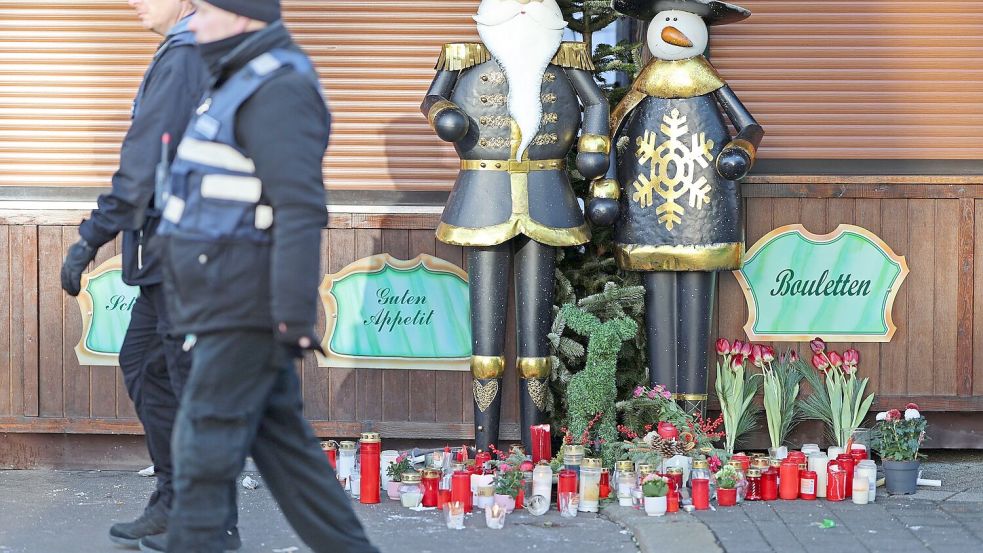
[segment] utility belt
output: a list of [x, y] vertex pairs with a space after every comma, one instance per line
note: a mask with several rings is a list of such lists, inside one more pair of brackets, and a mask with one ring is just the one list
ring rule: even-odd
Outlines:
[[511, 174], [519, 174], [528, 173], [534, 171], [548, 171], [565, 170], [566, 166], [566, 161], [562, 159], [552, 159], [548, 160], [527, 160], [523, 161], [505, 160], [461, 160], [461, 170], [484, 171], [498, 171], [507, 172]]

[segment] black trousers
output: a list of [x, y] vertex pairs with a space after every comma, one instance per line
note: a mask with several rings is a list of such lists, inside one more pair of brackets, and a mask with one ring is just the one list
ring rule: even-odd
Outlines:
[[305, 543], [318, 553], [378, 552], [368, 540], [344, 490], [340, 486], [308, 422], [304, 419], [300, 383], [290, 352], [274, 340], [271, 332], [249, 331], [229, 331], [200, 335], [192, 352], [193, 363], [177, 419], [173, 440], [175, 456], [175, 501], [169, 525], [168, 551], [172, 553], [205, 553], [222, 552], [222, 536], [235, 489], [233, 485], [250, 453], [286, 518]]
[[119, 361], [127, 391], [134, 404], [136, 413], [144, 428], [147, 446], [157, 477], [157, 488], [150, 501], [151, 505], [161, 501], [169, 510], [173, 500], [171, 436], [180, 396], [191, 369], [191, 355], [182, 349], [183, 340], [170, 335], [162, 285], [141, 286], [139, 296], [133, 307], [130, 320], [119, 355]]

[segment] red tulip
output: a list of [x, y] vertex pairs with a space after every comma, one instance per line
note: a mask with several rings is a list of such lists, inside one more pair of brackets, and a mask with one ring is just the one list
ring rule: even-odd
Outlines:
[[828, 358], [830, 363], [833, 367], [839, 368], [843, 363], [843, 358], [837, 352], [833, 351], [828, 354]]
[[810, 346], [814, 353], [821, 353], [825, 351], [826, 345], [824, 341], [820, 338], [816, 338], [810, 342]]
[[772, 363], [775, 359], [775, 349], [769, 346], [764, 346], [762, 349], [762, 360], [766, 363]]
[[912, 402], [906, 405], [906, 410], [909, 409], [911, 409], [920, 410], [917, 404]]
[[732, 355], [736, 355], [741, 354], [744, 343], [740, 340], [735, 340], [732, 345], [730, 352]]
[[887, 414], [887, 421], [894, 421], [901, 420], [902, 414], [900, 410], [896, 409], [890, 409]]
[[752, 348], [749, 358], [750, 362], [755, 366], [760, 368], [764, 365], [762, 360], [763, 354], [762, 346], [755, 344]]
[[731, 363], [731, 369], [736, 371], [737, 370], [743, 368], [745, 360], [743, 354], [738, 354], [733, 357]]
[[743, 343], [741, 353], [743, 356], [748, 357], [751, 353], [752, 348], [752, 344], [749, 342], [745, 342], [747, 343]]
[[795, 362], [799, 360], [799, 355], [796, 350], [792, 349], [791, 351], [790, 349], [789, 359], [791, 362]]
[[852, 348], [845, 351], [843, 355], [843, 361], [845, 365], [856, 367], [859, 363], [860, 357], [859, 352], [855, 349]]
[[716, 350], [718, 355], [724, 356], [729, 354], [731, 348], [730, 344], [728, 340], [724, 338], [721, 338], [716, 341]]
[[829, 367], [829, 363], [823, 355], [819, 354], [815, 354], [812, 359], [812, 363], [814, 367], [818, 370], [822, 371], [826, 371]]

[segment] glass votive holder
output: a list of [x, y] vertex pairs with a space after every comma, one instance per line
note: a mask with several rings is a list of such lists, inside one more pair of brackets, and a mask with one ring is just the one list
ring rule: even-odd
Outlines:
[[460, 501], [452, 501], [445, 504], [444, 514], [445, 521], [448, 529], [457, 530], [464, 530], [464, 504]]
[[558, 495], [559, 508], [561, 516], [565, 518], [572, 518], [577, 516], [579, 504], [579, 496], [577, 492], [563, 492]]
[[486, 524], [489, 529], [500, 529], [504, 528], [506, 515], [506, 510], [496, 504], [491, 506], [490, 508], [485, 509], [485, 516]]
[[360, 498], [360, 482], [361, 478], [359, 473], [356, 472], [351, 475], [349, 479], [351, 484], [351, 488], [350, 493], [351, 493], [351, 497], [356, 499]]

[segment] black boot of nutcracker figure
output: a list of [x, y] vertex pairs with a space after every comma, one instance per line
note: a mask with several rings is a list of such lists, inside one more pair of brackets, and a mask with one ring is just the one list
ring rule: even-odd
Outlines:
[[[615, 0], [613, 5], [620, 13], [649, 21], [648, 45], [653, 57], [611, 116], [611, 131], [615, 141], [607, 183], [596, 186], [588, 212], [595, 224], [615, 223], [616, 257], [623, 270], [642, 272], [646, 295], [646, 318], [650, 383], [667, 385], [688, 412], [705, 412], [712, 321], [718, 272], [739, 269], [745, 248], [740, 183], [751, 167], [764, 132], [703, 54], [708, 44], [708, 26], [737, 22], [751, 15], [745, 8], [714, 0]], [[730, 137], [724, 116], [729, 118], [739, 134]]]
[[482, 0], [475, 18], [482, 43], [445, 44], [437, 64], [437, 74], [421, 107], [438, 137], [454, 144], [462, 163], [436, 233], [439, 241], [468, 247], [473, 345], [472, 367], [477, 449], [484, 450], [498, 441], [505, 345], [506, 308], [510, 277], [515, 291], [517, 340], [517, 370], [520, 378], [521, 436], [527, 451], [531, 450], [529, 426], [543, 422], [551, 370], [547, 338], [553, 316], [555, 248], [589, 242], [590, 232], [568, 179], [565, 158], [579, 136], [578, 170], [588, 178], [603, 177], [609, 164], [608, 105], [592, 76], [591, 56], [583, 43], [562, 43], [562, 34], [566, 24], [556, 0]]

